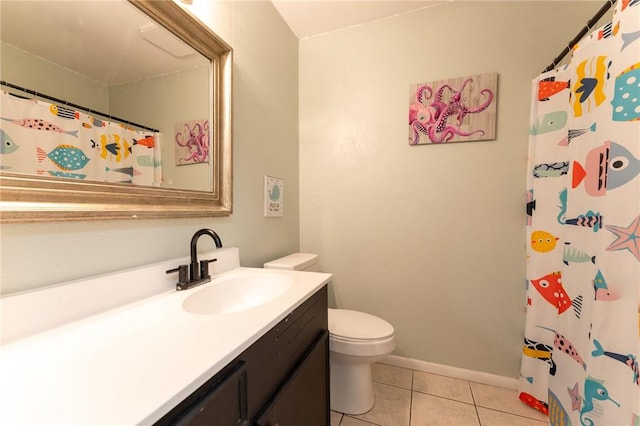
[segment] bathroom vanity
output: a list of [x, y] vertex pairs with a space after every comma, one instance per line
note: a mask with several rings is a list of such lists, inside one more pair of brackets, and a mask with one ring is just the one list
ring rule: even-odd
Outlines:
[[[184, 291], [175, 291], [176, 279], [163, 272], [188, 259], [175, 259], [144, 267], [0, 298], [2, 342], [0, 349], [0, 424], [98, 424], [327, 425], [329, 412], [328, 388], [327, 284], [332, 274], [271, 270], [239, 267], [237, 248], [224, 248], [204, 255], [219, 259], [212, 266], [210, 283]], [[212, 311], [194, 313], [204, 307]], [[261, 293], [262, 282], [267, 290]]]
[[157, 425], [187, 424], [192, 425], [287, 425], [324, 426], [328, 425], [329, 405], [327, 307], [327, 290], [325, 285], [299, 307], [283, 319], [256, 342], [161, 419]]

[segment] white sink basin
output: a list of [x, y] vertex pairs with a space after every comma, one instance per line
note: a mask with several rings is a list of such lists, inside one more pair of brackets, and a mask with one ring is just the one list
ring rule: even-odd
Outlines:
[[208, 315], [230, 313], [246, 310], [266, 303], [286, 293], [293, 284], [291, 278], [285, 276], [262, 273], [253, 273], [215, 279], [213, 283], [204, 288], [197, 290], [183, 301], [183, 309], [194, 314], [204, 314]]

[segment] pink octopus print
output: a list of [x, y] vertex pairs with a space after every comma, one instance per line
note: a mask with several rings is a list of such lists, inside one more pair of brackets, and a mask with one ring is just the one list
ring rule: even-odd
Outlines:
[[175, 144], [176, 150], [176, 165], [197, 164], [209, 162], [209, 120], [193, 120], [176, 124]]
[[409, 144], [413, 145], [480, 140], [489, 140], [495, 138], [495, 128], [497, 73], [486, 74], [413, 85], [411, 92], [411, 102], [409, 108]]

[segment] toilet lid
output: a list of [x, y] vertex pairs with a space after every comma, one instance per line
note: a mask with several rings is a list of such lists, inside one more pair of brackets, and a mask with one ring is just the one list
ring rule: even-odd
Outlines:
[[392, 325], [386, 321], [377, 317], [363, 312], [341, 309], [328, 309], [328, 326], [330, 335], [343, 339], [368, 340], [375, 340], [387, 338], [393, 335], [394, 329]]

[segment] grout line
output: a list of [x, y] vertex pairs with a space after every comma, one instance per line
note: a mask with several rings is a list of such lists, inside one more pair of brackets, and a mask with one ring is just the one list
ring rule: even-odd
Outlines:
[[343, 414], [343, 419], [346, 417], [348, 417], [359, 421], [364, 423], [368, 425], [377, 426], [386, 426], [380, 424], [371, 422], [367, 420], [365, 420], [356, 416], [346, 415], [348, 414]]
[[475, 406], [474, 402], [469, 402], [463, 401], [456, 399], [440, 395], [426, 392], [418, 391], [411, 391], [414, 392], [419, 393], [423, 395], [426, 395], [441, 399], [447, 400], [458, 403]]
[[470, 381], [466, 382], [468, 383], [469, 388], [472, 398], [473, 403], [476, 407], [477, 405], [477, 404], [475, 400], [475, 397], [473, 392], [473, 388]]
[[530, 417], [525, 415], [516, 413], [509, 411], [505, 411], [498, 409], [488, 407], [480, 406], [475, 406], [477, 407], [492, 411], [510, 415], [519, 417], [544, 423], [547, 423], [543, 420], [541, 420], [538, 418]]
[[478, 425], [482, 426], [480, 417], [479, 415], [478, 406], [475, 401], [475, 397], [473, 391], [470, 381], [466, 382], [468, 383], [469, 388], [472, 398], [473, 403], [475, 410], [478, 422]]
[[[399, 389], [412, 391], [412, 389], [411, 389], [397, 385], [384, 382], [375, 380], [373, 380], [373, 383], [376, 383], [381, 384], [387, 386], [393, 387]], [[0, 0], [1, 1], [3, 0]]]
[[342, 423], [344, 416], [344, 414], [330, 409], [330, 417], [329, 417], [331, 424], [331, 426], [333, 426], [333, 424], [331, 421], [331, 413], [335, 413], [340, 415], [340, 417], [338, 421], [337, 426], [340, 426]]
[[411, 378], [410, 395], [409, 414], [409, 421], [407, 426], [411, 425], [412, 414], [413, 402], [414, 382], [414, 375], [415, 371], [411, 369]]

